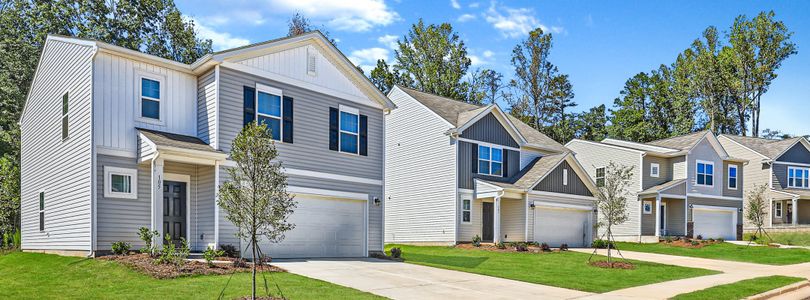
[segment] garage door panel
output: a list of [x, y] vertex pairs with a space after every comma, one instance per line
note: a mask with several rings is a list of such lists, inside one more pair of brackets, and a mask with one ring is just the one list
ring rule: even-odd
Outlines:
[[695, 209], [693, 212], [694, 225], [693, 223], [695, 238], [699, 235], [705, 238], [723, 238], [728, 240], [732, 240], [736, 239], [735, 230], [736, 225], [734, 219], [736, 212], [721, 210], [715, 210]]
[[585, 247], [589, 225], [590, 211], [583, 210], [555, 208], [538, 206], [535, 209], [534, 241], [539, 242], [543, 242], [547, 243], [552, 247], [557, 247], [564, 243], [568, 244], [571, 247]]

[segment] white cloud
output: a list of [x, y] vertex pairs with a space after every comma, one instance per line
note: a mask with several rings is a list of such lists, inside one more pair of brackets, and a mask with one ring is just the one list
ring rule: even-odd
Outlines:
[[218, 32], [212, 28], [195, 19], [187, 16], [186, 19], [194, 21], [196, 30], [200, 37], [204, 39], [211, 39], [214, 50], [220, 50], [238, 47], [250, 44], [250, 41], [247, 39], [233, 36], [229, 33], [225, 32]]
[[485, 50], [482, 54], [485, 58], [492, 58], [490, 57], [494, 56], [494, 52], [489, 50]]
[[376, 40], [381, 44], [382, 44], [386, 46], [390, 49], [397, 49], [398, 47], [398, 37], [394, 35], [385, 35], [380, 37]]
[[461, 6], [458, 1], [459, 0], [450, 0], [451, 4], [451, 6], [455, 9], [460, 9], [461, 7]]
[[559, 33], [564, 31], [564, 28], [555, 26], [550, 28], [540, 23], [534, 15], [534, 10], [529, 8], [513, 8], [502, 6], [496, 8], [496, 2], [492, 2], [489, 8], [485, 14], [485, 18], [488, 23], [492, 24], [494, 28], [501, 32], [504, 37], [516, 38], [527, 35], [531, 31], [539, 27], [545, 32], [550, 32]]
[[209, 26], [219, 27], [220, 26], [229, 25], [232, 23], [259, 25], [265, 24], [266, 20], [259, 11], [252, 10], [235, 10], [229, 12], [208, 16], [198, 17], [199, 21], [203, 22]]
[[481, 5], [477, 2], [472, 2], [474, 3], [471, 3], [467, 6], [470, 8], [477, 8]]
[[476, 16], [472, 14], [463, 14], [457, 18], [457, 21], [460, 22], [465, 22], [476, 19]]
[[364, 71], [369, 72], [375, 67], [378, 59], [383, 59], [388, 61], [388, 56], [390, 52], [388, 49], [376, 47], [371, 47], [373, 48], [369, 48], [352, 51], [348, 57], [350, 61], [356, 65], [360, 66]]
[[313, 19], [325, 19], [331, 27], [337, 30], [360, 32], [367, 31], [376, 26], [385, 26], [399, 20], [399, 15], [385, 4], [383, 0], [354, 0], [332, 1], [306, 0], [269, 0], [272, 10], [277, 11], [281, 8], [291, 12], [300, 11], [306, 16]]
[[480, 56], [475, 54], [467, 54], [468, 58], [470, 58], [472, 67], [473, 66], [478, 66], [491, 64], [494, 62], [490, 59], [494, 57], [494, 52], [489, 50], [486, 50], [482, 52]]

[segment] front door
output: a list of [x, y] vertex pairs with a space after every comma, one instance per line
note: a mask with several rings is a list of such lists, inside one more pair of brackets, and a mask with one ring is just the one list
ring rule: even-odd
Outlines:
[[164, 181], [163, 188], [163, 237], [165, 242], [165, 236], [170, 236], [172, 243], [179, 247], [181, 244], [181, 238], [187, 239], [186, 234], [186, 200], [186, 183], [182, 182]]
[[482, 241], [487, 242], [493, 242], [494, 238], [494, 208], [493, 203], [489, 202], [484, 202], [482, 212], [483, 217], [482, 218]]

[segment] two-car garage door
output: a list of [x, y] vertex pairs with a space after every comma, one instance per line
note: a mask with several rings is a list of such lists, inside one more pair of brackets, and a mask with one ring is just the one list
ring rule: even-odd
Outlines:
[[591, 220], [592, 209], [584, 207], [568, 206], [543, 205], [535, 201], [534, 218], [534, 241], [548, 244], [552, 247], [558, 247], [562, 244], [568, 244], [569, 247], [585, 247], [589, 246], [587, 242], [590, 237]]
[[326, 257], [361, 257], [366, 255], [365, 247], [366, 239], [366, 201], [343, 199], [326, 198], [299, 194], [294, 198], [299, 204], [288, 220], [295, 225], [294, 229], [285, 234], [285, 239], [279, 244], [260, 243], [263, 253], [274, 258], [303, 258]]
[[693, 209], [694, 231], [695, 238], [699, 235], [704, 238], [723, 238], [727, 240], [736, 240], [737, 209], [733, 208], [725, 208], [699, 207], [695, 206]]

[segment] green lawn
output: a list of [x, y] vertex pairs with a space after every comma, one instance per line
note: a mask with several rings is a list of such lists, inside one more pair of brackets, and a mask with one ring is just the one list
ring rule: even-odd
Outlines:
[[[250, 273], [219, 276], [200, 276], [160, 280], [133, 271], [114, 262], [52, 255], [16, 252], [0, 256], [0, 299], [200, 299], [216, 299], [223, 288], [227, 285], [223, 299], [231, 299], [250, 294]], [[279, 285], [285, 297], [289, 299], [382, 299], [371, 294], [317, 280], [288, 273], [265, 273], [271, 290], [277, 296], [275, 285]]]
[[402, 256], [407, 263], [417, 264], [523, 281], [584, 291], [601, 293], [635, 286], [718, 273], [710, 270], [690, 268], [634, 261], [636, 270], [605, 269], [589, 266], [587, 262], [589, 254], [572, 252], [552, 253], [509, 253], [480, 250], [459, 249], [450, 247], [430, 246], [387, 245], [387, 252], [392, 247], [401, 247], [403, 252]]
[[722, 243], [706, 246], [702, 248], [687, 248], [667, 245], [666, 243], [645, 244], [633, 243], [618, 243], [617, 245], [620, 250], [636, 251], [683, 256], [735, 261], [756, 263], [774, 265], [786, 265], [799, 263], [810, 262], [810, 250], [802, 249], [786, 249], [772, 248], [760, 246], [751, 246], [737, 245], [729, 243]]
[[760, 277], [741, 281], [734, 283], [717, 286], [706, 289], [679, 295], [673, 298], [676, 300], [690, 300], [694, 299], [733, 300], [742, 299], [804, 280], [804, 278], [781, 276], [769, 276], [765, 277]]
[[[773, 240], [773, 242], [785, 245], [806, 246], [810, 246], [810, 232], [783, 232], [779, 233], [767, 233]], [[749, 239], [750, 234], [745, 234], [744, 238], [747, 242]], [[767, 237], [763, 238], [767, 241]]]

